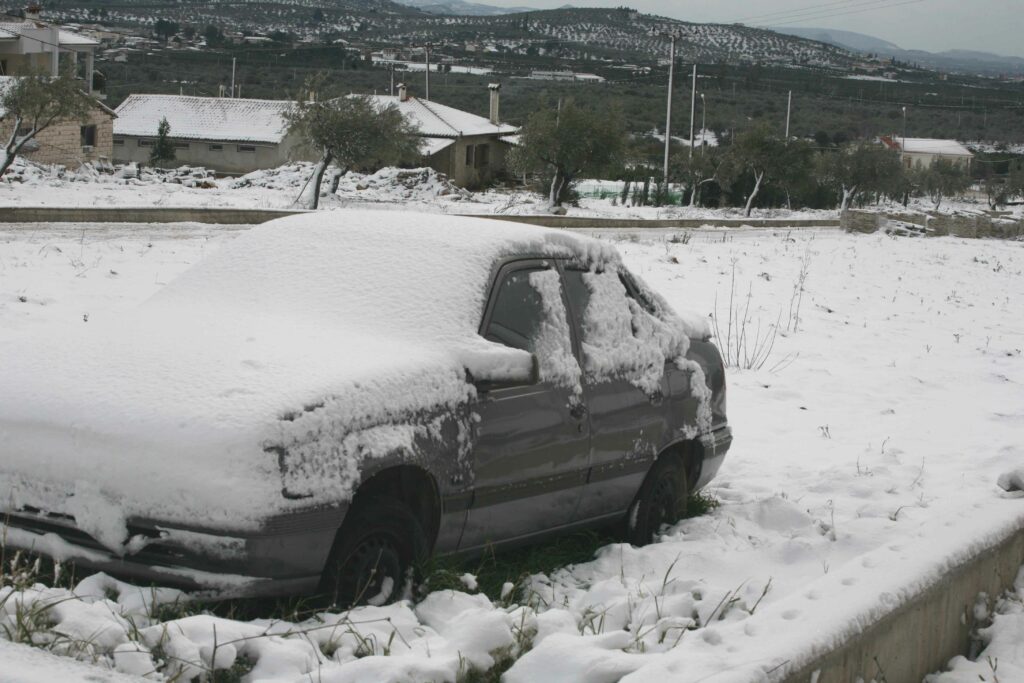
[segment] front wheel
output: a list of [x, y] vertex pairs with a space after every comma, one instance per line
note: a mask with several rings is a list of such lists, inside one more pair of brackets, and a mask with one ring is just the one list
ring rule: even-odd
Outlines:
[[626, 521], [626, 540], [633, 545], [640, 546], [650, 543], [663, 525], [674, 523], [685, 516], [688, 494], [685, 472], [679, 462], [673, 458], [663, 458], [655, 463], [649, 472], [629, 509]]
[[349, 512], [329, 555], [321, 581], [321, 592], [329, 597], [334, 605], [342, 607], [389, 604], [401, 598], [404, 587], [414, 568], [425, 557], [427, 542], [421, 525], [411, 510], [400, 501], [388, 498], [382, 498], [360, 504]]

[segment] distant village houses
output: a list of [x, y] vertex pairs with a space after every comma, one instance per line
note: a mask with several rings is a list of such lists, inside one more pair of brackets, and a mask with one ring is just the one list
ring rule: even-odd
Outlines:
[[[275, 167], [296, 160], [311, 160], [317, 155], [305, 147], [303, 140], [288, 132], [285, 114], [292, 105], [291, 101], [147, 94], [136, 94], [128, 97], [116, 110], [117, 117], [113, 131], [113, 157], [115, 161], [148, 163], [161, 119], [166, 118], [170, 127], [169, 137], [175, 148], [177, 164], [199, 165], [224, 174], [244, 174], [255, 170]], [[397, 96], [375, 95], [369, 97], [380, 106], [395, 105], [422, 138], [423, 163], [448, 176], [454, 183], [463, 187], [478, 187], [504, 174], [511, 137], [518, 128], [500, 122], [500, 85], [492, 83], [489, 87], [489, 117], [484, 117], [413, 96], [405, 85], [399, 85]]]

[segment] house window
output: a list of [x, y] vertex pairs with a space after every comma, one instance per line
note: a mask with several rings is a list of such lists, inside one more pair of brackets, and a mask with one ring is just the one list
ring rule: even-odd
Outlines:
[[175, 142], [174, 145], [175, 149], [185, 150], [189, 149], [189, 143], [185, 142]]
[[124, 146], [125, 142], [123, 138], [113, 138], [113, 145], [116, 146]]
[[481, 144], [476, 147], [476, 166], [479, 168], [484, 168], [488, 166], [490, 161], [489, 157], [490, 147], [488, 144]]
[[256, 151], [256, 147], [251, 145], [237, 145], [237, 152], [253, 153]]
[[475, 164], [475, 146], [471, 145], [467, 145], [465, 151], [465, 164], [467, 168], [472, 168]]
[[223, 145], [221, 144], [210, 144], [208, 147], [209, 151], [214, 151], [219, 152], [223, 151]]
[[152, 147], [154, 143], [153, 140], [145, 139], [140, 139], [136, 142], [138, 147]]
[[86, 125], [80, 127], [80, 135], [81, 145], [84, 147], [93, 147], [96, 145], [97, 129], [97, 125]]

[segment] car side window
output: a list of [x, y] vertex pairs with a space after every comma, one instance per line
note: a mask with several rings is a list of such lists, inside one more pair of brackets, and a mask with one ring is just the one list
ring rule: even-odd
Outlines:
[[530, 275], [545, 270], [542, 268], [524, 268], [506, 274], [497, 286], [497, 296], [485, 335], [485, 339], [519, 349], [532, 351], [532, 341], [536, 338], [544, 317], [544, 309], [540, 294], [530, 281]]
[[634, 283], [620, 273], [612, 271], [595, 272], [569, 266], [565, 271], [565, 290], [580, 331], [584, 373], [589, 382], [599, 383], [616, 378], [626, 379], [649, 395], [654, 395], [659, 391], [666, 355], [673, 350], [666, 348], [671, 342], [671, 334], [657, 318], [649, 312], [648, 304], [639, 297]]

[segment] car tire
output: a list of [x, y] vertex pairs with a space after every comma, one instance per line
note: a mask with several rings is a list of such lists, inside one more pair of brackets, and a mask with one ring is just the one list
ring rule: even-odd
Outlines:
[[651, 542], [663, 525], [674, 523], [685, 516], [688, 497], [685, 471], [677, 459], [669, 457], [659, 459], [649, 472], [629, 509], [625, 523], [625, 539], [630, 543], [637, 546], [645, 545]]
[[390, 498], [379, 498], [359, 504], [350, 510], [330, 552], [321, 581], [320, 593], [328, 598], [333, 606], [346, 607], [371, 604], [378, 606], [394, 602], [402, 597], [406, 583], [418, 564], [426, 558], [427, 540], [421, 524], [409, 507], [400, 501]]

